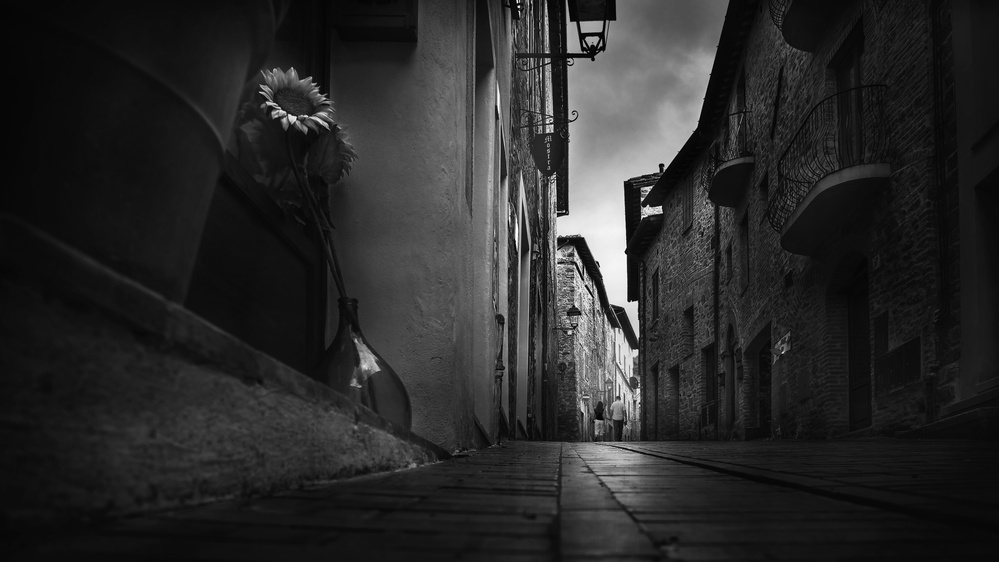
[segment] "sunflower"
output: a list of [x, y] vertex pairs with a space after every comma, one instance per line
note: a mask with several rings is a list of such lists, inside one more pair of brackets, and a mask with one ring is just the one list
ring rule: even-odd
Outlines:
[[297, 71], [292, 67], [286, 72], [277, 67], [271, 71], [261, 70], [266, 83], [260, 84], [260, 92], [266, 101], [259, 108], [268, 111], [273, 119], [279, 120], [284, 130], [288, 130], [289, 126], [293, 126], [304, 134], [311, 130], [319, 133], [320, 126], [329, 131], [330, 125], [334, 123], [332, 117], [333, 111], [331, 101], [319, 92], [318, 86], [314, 84], [311, 77], [299, 79]]

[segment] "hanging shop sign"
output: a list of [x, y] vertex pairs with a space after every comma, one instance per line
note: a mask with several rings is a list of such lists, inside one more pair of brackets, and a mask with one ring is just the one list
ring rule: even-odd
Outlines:
[[558, 132], [536, 134], [531, 141], [531, 151], [535, 164], [541, 173], [549, 177], [561, 168], [565, 160], [567, 140]]

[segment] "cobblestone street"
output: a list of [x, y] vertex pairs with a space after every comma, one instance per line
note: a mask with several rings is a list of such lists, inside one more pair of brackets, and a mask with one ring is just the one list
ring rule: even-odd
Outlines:
[[513, 442], [424, 467], [364, 477], [252, 500], [229, 501], [132, 518], [70, 536], [53, 537], [18, 552], [22, 560], [332, 560], [991, 560], [999, 543], [999, 452], [992, 441], [906, 441], [872, 440], [816, 442], [776, 441], [750, 442], [567, 443]]

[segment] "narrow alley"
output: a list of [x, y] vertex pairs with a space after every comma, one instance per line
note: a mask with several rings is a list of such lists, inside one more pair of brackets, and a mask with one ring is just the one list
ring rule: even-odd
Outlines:
[[781, 441], [722, 443], [673, 442], [573, 443], [515, 441], [423, 467], [357, 478], [263, 498], [216, 503], [128, 519], [21, 551], [21, 560], [63, 560], [98, 557], [107, 560], [645, 560], [992, 560], [999, 535], [999, 453], [989, 441], [916, 441], [870, 440], [817, 442]]
[[244, 0], [120, 2], [12, 2], [16, 67], [47, 80], [28, 89], [10, 180], [0, 215], [0, 558], [25, 561], [306, 561], [999, 560], [999, 91], [999, 0]]

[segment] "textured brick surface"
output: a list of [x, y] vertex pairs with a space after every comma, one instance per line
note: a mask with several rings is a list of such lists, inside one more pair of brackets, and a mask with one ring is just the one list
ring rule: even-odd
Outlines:
[[[884, 345], [871, 356], [871, 422], [858, 429], [869, 435], [889, 435], [932, 422], [940, 408], [953, 400], [959, 353], [959, 303], [953, 66], [950, 39], [950, 2], [844, 2], [812, 54], [788, 47], [765, 9], [753, 12], [742, 51], [734, 61], [733, 81], [745, 76], [745, 108], [748, 112], [748, 147], [756, 162], [736, 207], [715, 207], [706, 196], [711, 176], [707, 149], [689, 168], [686, 176], [669, 189], [662, 207], [666, 225], [645, 255], [647, 277], [659, 273], [659, 323], [654, 322], [648, 306], [641, 307], [643, 339], [656, 327], [659, 339], [646, 345], [645, 376], [659, 367], [658, 433], [649, 438], [691, 439], [700, 436], [742, 439], [764, 436], [819, 438], [841, 435], [857, 429], [850, 424], [849, 372], [846, 291], [857, 268], [866, 268], [869, 317], [885, 319]], [[779, 159], [812, 108], [837, 90], [833, 68], [844, 41], [858, 29], [863, 34], [862, 84], [885, 84], [891, 174], [887, 189], [858, 205], [813, 257], [784, 252], [765, 215], [777, 183]], [[889, 354], [911, 340], [918, 340], [918, 362], [902, 384], [881, 388], [874, 382], [886, 372]], [[760, 353], [790, 332], [791, 350], [772, 365], [769, 394], [760, 395]], [[704, 426], [700, 410], [708, 403], [706, 387], [718, 384], [718, 427]], [[682, 219], [683, 190], [693, 183], [693, 221], [688, 229]], [[715, 345], [719, 380], [704, 375], [706, 360], [700, 350]], [[740, 108], [735, 86], [726, 91], [728, 113]], [[670, 385], [670, 368], [679, 373], [679, 388]], [[765, 401], [770, 405], [770, 420], [759, 418]], [[642, 298], [651, 303], [650, 281]], [[870, 328], [871, 348], [875, 349], [873, 324]], [[684, 314], [692, 309], [692, 323]]]

